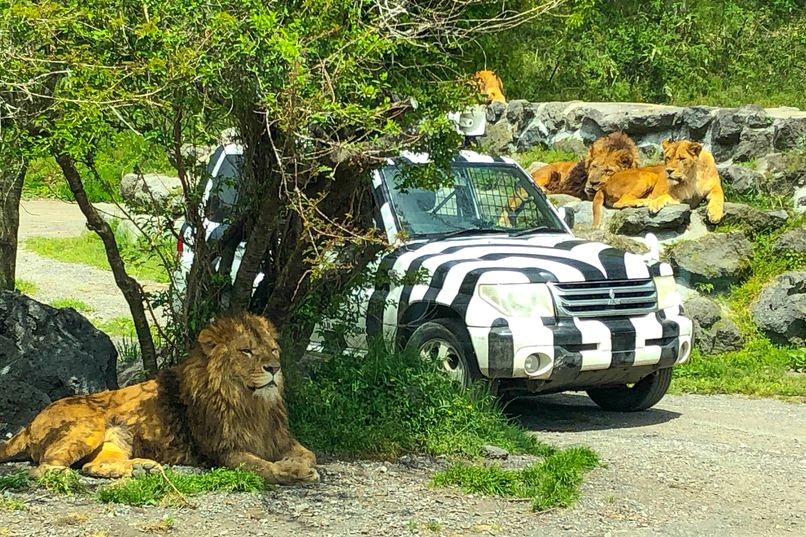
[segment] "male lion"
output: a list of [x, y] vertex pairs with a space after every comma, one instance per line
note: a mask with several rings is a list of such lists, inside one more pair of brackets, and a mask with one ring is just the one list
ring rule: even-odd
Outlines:
[[666, 140], [662, 144], [665, 161], [664, 165], [622, 171], [613, 175], [608, 181], [592, 186], [596, 191], [593, 203], [593, 218], [595, 227], [601, 224], [601, 209], [603, 205], [615, 208], [634, 207], [648, 207], [651, 213], [656, 213], [666, 205], [682, 203], [695, 207], [707, 198], [707, 216], [711, 223], [718, 223], [723, 217], [724, 196], [720, 180], [713, 156], [698, 143], [687, 140], [674, 141]]
[[78, 464], [87, 475], [108, 478], [130, 476], [134, 469], [153, 471], [162, 463], [204, 466], [242, 467], [256, 472], [272, 483], [286, 484], [317, 481], [315, 455], [296, 441], [290, 432], [282, 395], [283, 383], [275, 328], [264, 318], [249, 313], [238, 317], [220, 318], [202, 331], [187, 360], [178, 366], [160, 371], [156, 379], [117, 390], [70, 397], [56, 401], [42, 411], [18, 434], [0, 446], [0, 462], [10, 460], [32, 460], [37, 466], [30, 473], [39, 477], [49, 470], [62, 470]]
[[[554, 194], [566, 194], [585, 200], [591, 200], [595, 192], [588, 192], [588, 183], [598, 183], [608, 178], [617, 171], [637, 167], [639, 160], [638, 149], [633, 140], [623, 132], [615, 132], [599, 138], [591, 145], [585, 158], [578, 162], [572, 161], [564, 161], [552, 163], [535, 170], [531, 175], [532, 181], [547, 193]], [[524, 189], [520, 188], [508, 199], [499, 219], [499, 225], [506, 226], [511, 225], [512, 216], [516, 216], [528, 195]]]
[[506, 103], [503, 88], [503, 84], [501, 78], [493, 71], [487, 70], [483, 70], [475, 73], [473, 80], [479, 92], [487, 97], [489, 102], [499, 102]]

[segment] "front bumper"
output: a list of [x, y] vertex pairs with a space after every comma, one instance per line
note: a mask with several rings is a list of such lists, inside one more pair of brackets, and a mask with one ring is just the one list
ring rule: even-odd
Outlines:
[[[631, 382], [635, 372], [642, 372], [644, 376], [655, 370], [674, 366], [687, 360], [692, 347], [692, 325], [690, 320], [682, 315], [679, 306], [639, 317], [590, 319], [569, 318], [559, 319], [498, 319], [487, 327], [467, 326], [481, 373], [489, 378], [543, 381], [559, 386], [587, 385], [599, 377], [605, 382]], [[530, 355], [533, 367], [528, 372], [525, 366]]]

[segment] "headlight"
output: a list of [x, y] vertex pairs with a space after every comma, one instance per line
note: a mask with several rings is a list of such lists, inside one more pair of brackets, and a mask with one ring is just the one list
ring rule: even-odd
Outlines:
[[515, 317], [545, 317], [554, 316], [554, 306], [550, 290], [546, 284], [526, 283], [524, 284], [480, 284], [478, 291], [480, 297], [506, 316]]
[[675, 281], [673, 276], [659, 276], [654, 278], [659, 309], [665, 309], [671, 307], [678, 306], [681, 301], [676, 286]]

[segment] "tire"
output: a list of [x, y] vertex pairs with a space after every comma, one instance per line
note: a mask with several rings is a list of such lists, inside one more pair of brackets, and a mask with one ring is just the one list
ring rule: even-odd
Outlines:
[[472, 349], [466, 329], [462, 323], [453, 319], [442, 318], [424, 323], [417, 328], [407, 342], [406, 347], [415, 349], [421, 354], [440, 361], [440, 368], [450, 377], [466, 388], [481, 377], [474, 353]]
[[614, 411], [631, 412], [645, 410], [657, 404], [667, 392], [672, 379], [672, 368], [661, 369], [642, 379], [631, 387], [625, 386], [588, 390], [587, 394], [601, 409]]

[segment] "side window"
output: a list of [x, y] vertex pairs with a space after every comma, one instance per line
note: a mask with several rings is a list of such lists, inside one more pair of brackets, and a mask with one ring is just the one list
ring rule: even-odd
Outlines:
[[534, 199], [521, 184], [522, 179], [505, 168], [493, 167], [469, 167], [464, 170], [475, 187], [480, 219], [485, 222], [509, 226], [517, 223], [519, 227], [538, 225], [544, 221], [544, 217], [539, 210]]
[[234, 216], [236, 204], [238, 200], [238, 183], [243, 162], [242, 155], [227, 155], [224, 159], [218, 172], [212, 179], [212, 186], [205, 216], [212, 222], [224, 223], [230, 222]]

